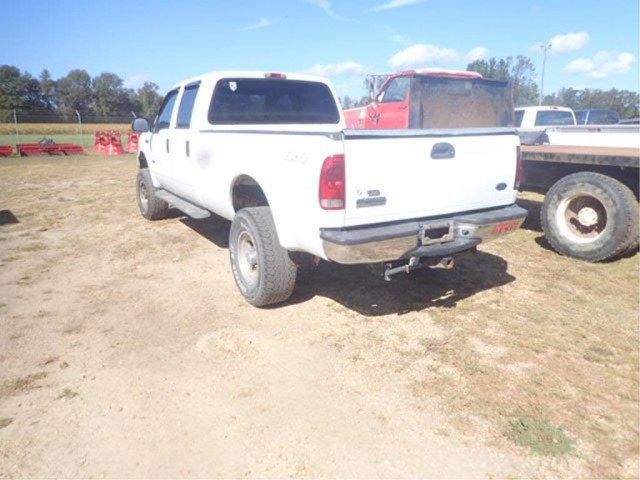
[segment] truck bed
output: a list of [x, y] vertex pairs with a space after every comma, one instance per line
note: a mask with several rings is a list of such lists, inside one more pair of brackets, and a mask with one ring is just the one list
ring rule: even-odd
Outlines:
[[580, 164], [595, 165], [602, 165], [624, 167], [638, 167], [640, 163], [640, 150], [636, 148], [620, 147], [571, 146], [551, 145], [522, 145], [522, 152], [523, 160], [528, 161], [558, 163]]

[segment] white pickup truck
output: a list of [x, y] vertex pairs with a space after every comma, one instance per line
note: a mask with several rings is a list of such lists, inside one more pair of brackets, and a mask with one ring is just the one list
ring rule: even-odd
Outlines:
[[304, 255], [345, 264], [383, 263], [385, 277], [422, 267], [452, 267], [455, 254], [475, 249], [476, 245], [519, 228], [527, 212], [514, 204], [520, 169], [518, 136], [513, 128], [347, 131], [334, 89], [326, 79], [309, 75], [254, 72], [223, 71], [204, 75], [177, 83], [166, 96], [152, 127], [144, 118], [134, 120], [133, 129], [141, 133], [137, 195], [141, 215], [151, 220], [164, 218], [170, 205], [195, 218], [207, 218], [212, 212], [232, 221], [229, 237], [230, 261], [237, 286], [249, 304], [262, 306], [285, 301], [293, 291], [299, 258]]

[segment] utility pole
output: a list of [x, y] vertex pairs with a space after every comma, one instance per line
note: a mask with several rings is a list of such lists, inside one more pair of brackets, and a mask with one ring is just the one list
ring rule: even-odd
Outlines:
[[539, 100], [539, 105], [542, 105], [543, 100], [544, 82], [545, 71], [548, 52], [552, 47], [551, 43], [546, 43], [538, 46], [543, 50], [543, 61], [542, 65], [540, 85]]

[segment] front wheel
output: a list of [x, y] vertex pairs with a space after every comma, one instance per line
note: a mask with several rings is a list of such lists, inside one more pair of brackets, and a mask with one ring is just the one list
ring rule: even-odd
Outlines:
[[560, 253], [592, 262], [601, 261], [616, 257], [638, 244], [638, 203], [632, 191], [626, 186], [612, 177], [592, 172], [581, 172], [566, 176], [553, 185], [546, 195], [541, 211], [541, 223], [547, 239], [553, 248]]
[[291, 296], [295, 283], [297, 272], [296, 265], [291, 259], [287, 250], [280, 245], [272, 215], [269, 207], [252, 207], [239, 210], [232, 223], [229, 236], [229, 248], [231, 265], [236, 283], [240, 291], [247, 301], [254, 306], [260, 307], [283, 302]]
[[138, 170], [136, 189], [137, 201], [140, 212], [147, 220], [156, 220], [166, 218], [169, 207], [167, 202], [155, 196], [155, 188], [152, 182], [151, 176], [148, 169], [146, 168]]

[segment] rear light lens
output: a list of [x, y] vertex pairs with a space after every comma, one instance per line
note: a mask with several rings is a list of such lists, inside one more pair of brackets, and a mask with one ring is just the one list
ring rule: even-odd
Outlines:
[[319, 202], [322, 209], [329, 210], [337, 210], [345, 208], [345, 172], [344, 155], [338, 154], [326, 158], [323, 163], [321, 170], [319, 182]]
[[265, 73], [265, 78], [280, 79], [286, 79], [286, 75], [284, 73], [276, 72], [272, 72], [268, 73]]
[[522, 178], [524, 166], [523, 168], [523, 164], [521, 147], [517, 146], [517, 159], [515, 179], [514, 185], [514, 189], [517, 190], [519, 189]]

